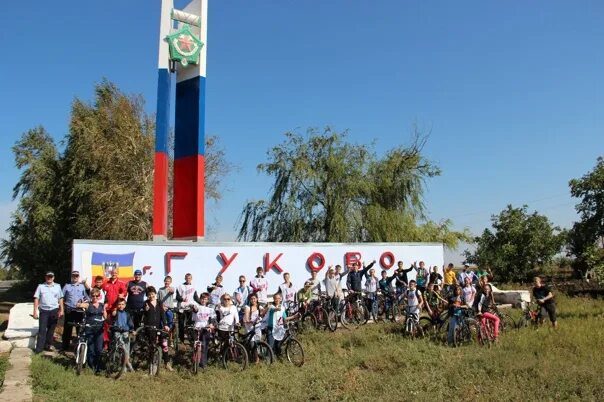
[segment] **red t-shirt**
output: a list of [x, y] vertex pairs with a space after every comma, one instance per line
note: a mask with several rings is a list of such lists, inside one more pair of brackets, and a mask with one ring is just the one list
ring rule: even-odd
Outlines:
[[102, 288], [105, 292], [105, 304], [108, 309], [115, 309], [117, 300], [120, 296], [125, 297], [126, 293], [127, 293], [126, 284], [118, 279], [114, 282], [108, 281], [103, 284]]

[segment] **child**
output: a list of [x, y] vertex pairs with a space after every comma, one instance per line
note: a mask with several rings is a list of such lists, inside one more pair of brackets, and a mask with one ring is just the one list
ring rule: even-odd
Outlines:
[[377, 319], [378, 307], [377, 293], [378, 285], [378, 279], [375, 273], [375, 269], [370, 269], [368, 274], [366, 278], [365, 285], [366, 296], [368, 300], [368, 306], [374, 320]]
[[[282, 305], [282, 298], [280, 294], [275, 294], [273, 297], [273, 304], [268, 307], [266, 316], [267, 324], [267, 340], [270, 346], [277, 355], [280, 355], [281, 341], [285, 338], [286, 332], [285, 323], [295, 318], [295, 316], [287, 317], [287, 311]], [[310, 283], [312, 289], [312, 282], [311, 284]]]
[[293, 284], [290, 280], [290, 274], [286, 272], [283, 275], [284, 283], [279, 286], [277, 293], [281, 294], [284, 300], [285, 308], [290, 309], [295, 307], [295, 299], [297, 290]]
[[419, 316], [424, 303], [422, 294], [417, 288], [417, 284], [415, 280], [409, 280], [409, 287], [405, 293], [405, 298], [407, 302], [407, 310], [408, 314], [412, 315], [415, 321], [419, 323]]
[[96, 276], [95, 279], [94, 286], [87, 291], [90, 295], [93, 289], [98, 289], [100, 293], [99, 294], [99, 301], [104, 304], [105, 304], [105, 291], [102, 289], [103, 285], [104, 278], [101, 276]]
[[219, 305], [222, 295], [226, 293], [222, 284], [223, 279], [222, 275], [218, 275], [214, 283], [206, 288], [209, 293], [210, 297], [210, 305], [214, 307]]
[[157, 297], [161, 303], [164, 309], [168, 326], [172, 330], [174, 323], [174, 310], [176, 306], [175, 298], [174, 297], [175, 293], [175, 289], [171, 286], [172, 280], [171, 276], [166, 276], [164, 279], [164, 287], [160, 288]]
[[453, 294], [449, 297], [448, 304], [449, 327], [447, 340], [449, 345], [453, 346], [454, 342], [454, 338], [455, 330], [461, 319], [462, 314], [464, 309], [467, 309], [467, 307], [462, 301], [462, 290], [459, 286], [455, 286], [453, 290]]
[[488, 284], [487, 283], [483, 289], [483, 293], [478, 304], [478, 315], [481, 320], [481, 325], [485, 325], [487, 319], [493, 322], [494, 329], [494, 333], [495, 341], [498, 341], [499, 330], [499, 326], [500, 320], [498, 316], [490, 312], [491, 308], [494, 306], [494, 302], [491, 285]]
[[112, 312], [113, 322], [113, 331], [112, 336], [116, 338], [120, 337], [123, 342], [126, 351], [125, 360], [125, 366], [124, 371], [127, 369], [132, 372], [133, 370], [132, 366], [129, 360], [130, 350], [130, 341], [129, 332], [134, 331], [134, 326], [131, 315], [126, 310], [126, 300], [123, 298], [119, 298], [117, 302], [117, 309]]
[[[156, 289], [152, 286], [148, 286], [146, 289], [146, 293], [147, 299], [144, 304], [143, 322], [145, 326], [151, 326], [168, 332], [170, 329], [167, 324], [166, 315], [161, 302], [157, 300], [157, 294]], [[169, 359], [167, 339], [161, 339], [161, 344], [163, 351], [163, 360], [166, 364], [166, 369], [169, 371], [174, 371]]]
[[261, 267], [257, 267], [256, 271], [257, 273], [253, 280], [250, 282], [250, 286], [257, 295], [258, 296], [258, 300], [261, 305], [265, 305], [268, 301], [268, 297], [267, 293], [268, 287], [268, 283], [264, 276], [264, 269]]
[[200, 305], [193, 306], [194, 313], [192, 314], [192, 318], [195, 323], [195, 330], [201, 330], [200, 336], [200, 340], [202, 344], [202, 353], [200, 362], [200, 367], [204, 369], [207, 365], [208, 355], [208, 347], [210, 339], [210, 334], [216, 323], [216, 312], [210, 307], [208, 307], [209, 293], [203, 293], [200, 298]]
[[297, 300], [299, 304], [299, 311], [305, 312], [312, 297], [312, 284], [310, 281], [306, 281], [303, 288], [298, 291], [297, 296]]
[[472, 281], [470, 277], [466, 276], [464, 280], [464, 285], [462, 289], [462, 297], [463, 301], [468, 308], [472, 308], [474, 304], [474, 300], [476, 295], [476, 290], [472, 284]]

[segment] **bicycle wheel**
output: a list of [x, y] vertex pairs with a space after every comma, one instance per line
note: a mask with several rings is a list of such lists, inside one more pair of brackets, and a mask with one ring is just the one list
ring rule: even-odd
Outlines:
[[489, 336], [487, 331], [486, 324], [484, 325], [480, 324], [480, 325], [477, 338], [479, 345], [486, 347], [490, 347], [490, 343]]
[[253, 363], [258, 364], [267, 365], [271, 365], [274, 361], [274, 354], [267, 342], [261, 341], [255, 341], [253, 346], [251, 350], [250, 358]]
[[353, 322], [352, 305], [348, 303], [346, 304], [345, 304], [343, 309], [341, 313], [340, 314], [340, 322], [345, 329], [353, 329], [355, 326]]
[[516, 328], [516, 324], [514, 320], [509, 314], [502, 312], [498, 312], [497, 314], [500, 319], [500, 331], [503, 332], [509, 331], [515, 328]]
[[78, 343], [77, 349], [76, 352], [76, 375], [80, 375], [82, 371], [86, 361], [87, 349], [87, 345], [84, 343]]
[[318, 328], [318, 324], [317, 319], [313, 313], [312, 312], [308, 312], [306, 313], [305, 313], [300, 322], [300, 332], [307, 332], [314, 329]]
[[112, 377], [118, 379], [122, 375], [125, 365], [126, 353], [123, 347], [117, 347], [119, 348], [110, 350], [107, 357], [105, 371], [106, 369], [106, 377]]
[[327, 325], [328, 329], [332, 332], [336, 331], [338, 322], [338, 319], [336, 311], [332, 309], [328, 309], [330, 310], [327, 310]]
[[286, 342], [285, 349], [286, 355], [289, 362], [298, 367], [301, 367], [304, 363], [304, 353], [303, 348], [300, 342], [296, 339], [290, 337]]
[[232, 371], [243, 371], [247, 367], [248, 359], [247, 353], [244, 346], [238, 342], [234, 342], [226, 346], [223, 353], [223, 365], [225, 369]]
[[368, 316], [367, 318], [368, 313], [366, 309], [361, 305], [353, 304], [352, 309], [352, 320], [356, 327], [366, 324], [368, 320]]
[[469, 344], [473, 342], [478, 341], [478, 335], [480, 331], [480, 325], [473, 319], [467, 319], [455, 328], [454, 339], [454, 343], [456, 347], [457, 347]]
[[151, 352], [150, 351], [151, 355], [149, 358], [149, 364], [148, 371], [150, 376], [158, 376], [160, 371], [162, 356], [162, 350], [160, 346], [153, 348]]
[[391, 322], [400, 322], [402, 318], [401, 313], [397, 304], [393, 304], [389, 309], [389, 318]]
[[200, 344], [196, 342], [193, 353], [192, 352], [193, 366], [193, 374], [198, 374], [201, 357], [201, 344]]

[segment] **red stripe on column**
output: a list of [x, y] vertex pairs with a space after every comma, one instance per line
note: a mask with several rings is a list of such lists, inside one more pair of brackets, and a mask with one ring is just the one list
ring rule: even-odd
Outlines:
[[196, 155], [177, 159], [174, 163], [174, 186], [173, 209], [173, 239], [186, 239], [204, 237], [205, 233], [204, 223], [204, 214], [205, 174], [205, 160], [203, 155]]
[[154, 185], [153, 190], [154, 194], [153, 215], [153, 236], [163, 236], [167, 237], [168, 229], [168, 155], [164, 152], [155, 152], [154, 179]]

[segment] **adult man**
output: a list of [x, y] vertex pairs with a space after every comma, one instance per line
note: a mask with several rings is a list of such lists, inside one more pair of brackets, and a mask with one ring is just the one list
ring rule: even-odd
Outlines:
[[430, 273], [429, 280], [428, 284], [439, 285], [440, 285], [443, 279], [442, 275], [438, 272], [438, 267], [434, 265], [432, 272]]
[[82, 310], [77, 308], [77, 304], [87, 302], [88, 300], [86, 281], [80, 281], [79, 271], [72, 271], [71, 278], [71, 283], [65, 284], [62, 291], [63, 291], [65, 315], [62, 338], [62, 350], [66, 351], [69, 347], [71, 341], [73, 329], [72, 323], [81, 322], [84, 314]]
[[256, 271], [256, 275], [250, 283], [250, 285], [255, 293], [256, 293], [258, 297], [258, 301], [259, 305], [264, 306], [268, 303], [268, 282], [264, 275], [264, 269], [261, 267], [257, 267]]
[[48, 271], [45, 276], [45, 282], [39, 285], [34, 294], [34, 306], [32, 315], [34, 319], [39, 319], [39, 329], [35, 352], [40, 354], [43, 350], [52, 351], [52, 343], [55, 329], [58, 319], [62, 317], [64, 313], [63, 298], [63, 294], [59, 284], [54, 283], [54, 272]]
[[[103, 284], [102, 290], [105, 292], [105, 303], [104, 305], [109, 317], [117, 307], [118, 299], [123, 298], [125, 299], [127, 293], [126, 284], [122, 281], [118, 279], [118, 268], [116, 267], [111, 271], [109, 280]], [[104, 328], [103, 339], [106, 347], [108, 344], [110, 339], [109, 332], [110, 325], [109, 321], [105, 321]]]
[[[353, 292], [358, 293], [362, 292], [362, 280], [365, 276], [369, 270], [374, 265], [376, 261], [375, 260], [367, 266], [362, 265], [361, 261], [358, 261], [352, 265], [352, 270], [348, 274], [347, 283], [347, 287], [349, 291]], [[361, 265], [363, 267], [361, 270]]]
[[336, 274], [335, 269], [329, 266], [323, 281], [323, 286], [325, 290], [327, 296], [330, 300], [334, 308], [337, 308], [338, 304], [338, 300], [340, 297], [341, 291], [340, 286], [340, 282], [338, 278], [336, 278]]
[[541, 306], [540, 311], [538, 317], [540, 323], [543, 323], [546, 311], [554, 329], [558, 327], [556, 315], [556, 308], [555, 304], [554, 297], [549, 287], [545, 285], [540, 277], [536, 276], [534, 279], [534, 286], [532, 290], [533, 295], [537, 303]]
[[469, 271], [469, 262], [468, 264], [467, 262], [463, 264], [463, 268], [461, 273], [459, 274], [459, 278], [458, 282], [460, 286], [464, 287], [466, 282], [465, 278], [469, 278], [471, 283], [475, 283], [478, 279], [478, 277], [473, 271]]
[[407, 269], [404, 269], [403, 265], [403, 261], [398, 261], [396, 270], [394, 274], [396, 279], [395, 285], [397, 297], [400, 297], [404, 292], [408, 286], [408, 278], [407, 274], [414, 269], [414, 265]]
[[146, 282], [141, 280], [142, 278], [142, 271], [137, 269], [134, 273], [134, 280], [128, 282], [127, 287], [127, 296], [128, 294], [126, 308], [132, 318], [135, 329], [139, 327], [141, 322], [143, 311], [145, 298], [145, 294], [147, 286]]

